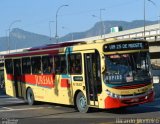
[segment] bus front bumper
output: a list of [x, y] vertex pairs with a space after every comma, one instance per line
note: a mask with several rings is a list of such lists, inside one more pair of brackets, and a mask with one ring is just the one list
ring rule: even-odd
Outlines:
[[125, 98], [119, 99], [121, 98], [115, 98], [108, 96], [106, 98], [104, 102], [105, 103], [105, 107], [106, 109], [117, 108], [123, 107], [136, 105], [145, 103], [150, 102], [152, 102], [154, 99], [154, 91], [152, 90], [151, 92], [146, 95], [137, 97], [136, 96], [131, 98]]

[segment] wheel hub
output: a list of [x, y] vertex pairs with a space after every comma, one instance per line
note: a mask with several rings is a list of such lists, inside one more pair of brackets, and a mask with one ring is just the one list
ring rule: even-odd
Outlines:
[[81, 108], [85, 108], [86, 106], [86, 99], [83, 97], [81, 97], [79, 101], [80, 102], [80, 106]]

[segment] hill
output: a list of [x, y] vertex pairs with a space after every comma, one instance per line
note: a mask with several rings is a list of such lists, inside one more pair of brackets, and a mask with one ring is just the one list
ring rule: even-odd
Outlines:
[[[15, 28], [10, 33], [10, 37], [0, 37], [0, 51], [2, 51], [6, 50], [10, 48], [11, 49], [16, 49], [32, 47], [39, 46], [41, 45], [54, 43], [57, 41], [53, 38], [51, 38], [47, 36], [33, 33], [31, 32], [25, 31], [21, 29]], [[59, 38], [59, 41], [68, 41], [74, 39], [78, 39], [95, 36], [98, 35], [103, 34], [101, 28], [102, 27], [101, 22], [97, 22], [92, 28], [86, 31], [82, 32], [76, 32], [68, 34], [63, 37]], [[132, 28], [142, 27], [143, 25], [143, 20], [136, 20], [131, 22], [121, 21], [116, 21], [112, 20], [114, 21], [105, 21], [103, 22], [105, 29], [105, 33], [110, 33], [110, 29], [111, 27], [120, 26], [124, 29], [122, 30], [134, 29]], [[146, 25], [156, 24], [158, 22], [156, 21], [146, 21]]]

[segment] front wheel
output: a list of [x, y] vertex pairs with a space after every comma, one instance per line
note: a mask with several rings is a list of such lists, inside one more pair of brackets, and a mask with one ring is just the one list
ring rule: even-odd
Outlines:
[[34, 98], [34, 94], [32, 90], [32, 89], [29, 88], [27, 91], [27, 101], [29, 105], [34, 105], [35, 101]]
[[81, 92], [79, 92], [76, 98], [76, 105], [79, 112], [86, 113], [89, 111], [89, 108], [87, 104], [87, 100], [83, 93]]

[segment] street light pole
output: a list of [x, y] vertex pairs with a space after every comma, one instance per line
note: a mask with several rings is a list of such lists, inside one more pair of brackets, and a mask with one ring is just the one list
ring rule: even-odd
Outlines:
[[49, 30], [50, 42], [52, 38], [51, 35], [51, 23], [56, 22], [54, 21], [49, 21]]
[[159, 25], [159, 34], [160, 32], [160, 14], [159, 9], [154, 1], [150, 0], [147, 1], [151, 2], [157, 9], [158, 13], [157, 12], [158, 17], [158, 21], [157, 21]]
[[105, 33], [105, 26], [103, 21], [102, 20], [102, 11], [106, 10], [104, 9], [100, 9], [100, 16], [99, 17], [95, 15], [92, 15], [92, 17], [98, 18], [100, 20], [101, 26], [100, 34], [102, 38], [102, 31], [104, 35]]
[[9, 42], [9, 38], [7, 36], [9, 36], [8, 32], [9, 34], [9, 29], [4, 30], [6, 31], [6, 36], [7, 46], [8, 53], [10, 53], [9, 44], [10, 46]]
[[58, 13], [61, 8], [64, 7], [69, 6], [67, 5], [62, 5], [59, 7], [58, 8], [56, 12], [56, 34], [55, 35], [56, 41], [58, 44], [58, 30], [57, 32], [58, 24]]
[[146, 0], [144, 0], [144, 36], [143, 34], [144, 38], [145, 39], [146, 39], [145, 36], [145, 24], [146, 26], [145, 22], [146, 24], [145, 19], [146, 17], [145, 16], [146, 10], [145, 5], [146, 7], [145, 3], [146, 5]]
[[102, 30], [101, 33], [102, 31], [104, 36], [105, 34], [105, 27], [104, 23], [102, 19], [102, 11], [104, 11], [106, 10], [101, 8], [100, 11], [100, 18]]
[[160, 33], [160, 12], [158, 18], [159, 30], [159, 35]]
[[[145, 35], [145, 31], [146, 21], [146, 0], [145, 0], [144, 1], [144, 39], [146, 39]], [[147, 0], [147, 1], [151, 3], [156, 7], [157, 7], [155, 2], [151, 0]]]
[[[14, 20], [14, 21], [10, 23], [8, 31], [9, 32], [8, 36], [9, 34], [8, 39], [8, 45], [9, 55], [10, 53], [10, 34], [11, 28], [15, 23], [20, 22], [22, 21], [20, 20]], [[15, 46], [16, 48], [16, 45]]]

